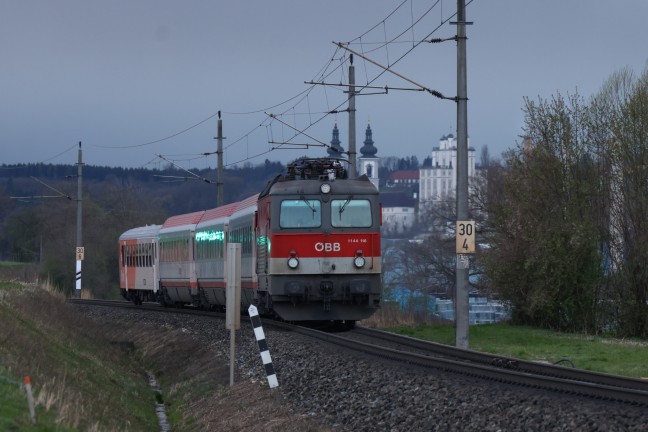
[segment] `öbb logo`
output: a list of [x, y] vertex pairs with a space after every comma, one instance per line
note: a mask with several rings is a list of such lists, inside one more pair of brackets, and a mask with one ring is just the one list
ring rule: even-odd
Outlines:
[[340, 243], [334, 242], [336, 243], [329, 243], [319, 242], [315, 244], [315, 250], [318, 252], [338, 252], [342, 249]]

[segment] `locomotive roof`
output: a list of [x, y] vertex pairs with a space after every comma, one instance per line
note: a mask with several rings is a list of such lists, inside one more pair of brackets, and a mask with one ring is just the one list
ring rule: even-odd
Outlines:
[[163, 225], [148, 225], [141, 227], [133, 228], [126, 231], [120, 235], [119, 240], [137, 239], [144, 238], [155, 238]]
[[286, 193], [317, 193], [318, 191], [313, 192], [309, 191], [299, 191], [299, 187], [285, 186], [277, 188], [277, 184], [288, 182], [303, 186], [347, 179], [348, 174], [342, 163], [348, 163], [347, 159], [336, 158], [309, 158], [305, 157], [296, 160], [288, 165], [285, 173], [279, 175], [269, 182], [260, 194], [260, 198], [283, 191]]
[[353, 179], [321, 180], [279, 180], [272, 185], [268, 190], [268, 194], [273, 195], [315, 194], [320, 195], [320, 185], [327, 182], [331, 187], [331, 194], [342, 195], [361, 195], [366, 194], [375, 195], [379, 194], [376, 188], [366, 175]]

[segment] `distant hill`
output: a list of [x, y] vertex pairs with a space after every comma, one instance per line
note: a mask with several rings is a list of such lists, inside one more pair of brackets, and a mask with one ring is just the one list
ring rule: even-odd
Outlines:
[[[171, 167], [163, 170], [155, 169], [111, 167], [84, 165], [83, 170], [84, 194], [100, 193], [105, 187], [122, 188], [126, 191], [136, 189], [146, 196], [163, 200], [165, 210], [171, 215], [216, 207], [216, 169], [190, 170], [194, 175], [182, 170]], [[27, 165], [0, 165], [0, 196], [13, 197], [47, 196], [56, 195], [56, 192], [43, 185], [42, 182], [75, 199], [77, 188], [77, 166], [61, 164], [25, 164]], [[224, 203], [234, 202], [258, 192], [273, 178], [284, 170], [284, 166], [279, 162], [266, 161], [261, 165], [246, 165], [240, 168], [224, 169]]]

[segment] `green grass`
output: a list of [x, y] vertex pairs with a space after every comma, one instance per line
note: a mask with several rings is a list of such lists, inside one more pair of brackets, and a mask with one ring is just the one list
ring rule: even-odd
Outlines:
[[[0, 382], [0, 431], [36, 431], [103, 430], [107, 431], [128, 430], [153, 430], [157, 423], [154, 408], [155, 398], [149, 386], [140, 361], [137, 357], [123, 352], [110, 342], [118, 335], [110, 335], [75, 313], [75, 309], [65, 303], [63, 298], [37, 288], [24, 286], [14, 290], [12, 284], [0, 283]], [[30, 375], [37, 411], [37, 425], [31, 429], [26, 398], [15, 381], [20, 381], [24, 375]]]
[[10, 432], [10, 431], [31, 432], [52, 431], [63, 432], [72, 431], [72, 429], [56, 424], [53, 412], [49, 412], [37, 406], [35, 413], [36, 423], [32, 425], [29, 413], [29, 407], [26, 394], [21, 388], [20, 383], [4, 376], [0, 376], [0, 430]]
[[0, 267], [21, 267], [27, 265], [26, 263], [9, 261], [0, 261]]
[[[469, 327], [469, 349], [527, 360], [542, 361], [576, 367], [581, 369], [639, 378], [648, 378], [648, 340], [624, 340], [576, 334], [559, 333], [547, 330], [504, 324], [488, 324]], [[451, 345], [455, 345], [455, 336], [454, 327], [450, 325], [419, 325], [415, 326], [397, 326], [386, 330], [413, 337]]]
[[1, 282], [0, 280], [0, 290], [5, 290], [19, 288], [21, 285], [19, 283], [15, 282]]

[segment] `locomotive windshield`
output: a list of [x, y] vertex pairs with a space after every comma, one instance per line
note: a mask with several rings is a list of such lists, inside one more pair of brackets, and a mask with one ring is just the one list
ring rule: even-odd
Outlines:
[[331, 219], [333, 227], [371, 227], [372, 223], [371, 207], [369, 200], [363, 199], [350, 199], [332, 200], [331, 203]]
[[281, 228], [312, 228], [321, 226], [321, 203], [317, 200], [310, 200], [303, 199], [299, 200], [285, 200], [281, 202], [279, 223]]

